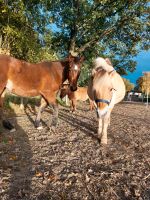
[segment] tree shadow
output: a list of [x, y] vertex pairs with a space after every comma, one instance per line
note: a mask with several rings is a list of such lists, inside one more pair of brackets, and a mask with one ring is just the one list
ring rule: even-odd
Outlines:
[[[35, 120], [37, 113], [36, 109], [35, 108], [33, 113], [33, 109], [32, 111], [29, 106], [26, 106], [24, 110], [25, 113], [29, 120], [34, 126], [35, 128]], [[40, 120], [42, 125], [44, 128], [49, 129], [50, 119], [49, 117], [48, 124], [46, 121], [42, 120], [42, 118], [41, 116], [41, 120]], [[42, 112], [47, 112], [50, 114], [48, 115], [53, 115], [53, 111], [48, 107]]]
[[[71, 116], [77, 117], [81, 117], [90, 121], [91, 123], [91, 120], [94, 124], [95, 120], [96, 119], [92, 119], [88, 117], [86, 117], [84, 112], [94, 112], [92, 111], [91, 111], [87, 109], [88, 110], [82, 109], [78, 109], [74, 112], [71, 112], [69, 108], [69, 110], [67, 109], [63, 109], [65, 108], [61, 109], [64, 113], [70, 113], [73, 115]], [[83, 115], [81, 115], [81, 113], [83, 110]]]
[[[92, 127], [91, 125], [91, 119], [90, 119], [86, 117], [82, 118], [82, 116], [81, 115], [77, 115], [79, 116], [83, 119], [77, 119], [77, 116], [75, 114], [69, 115], [71, 114], [66, 112], [68, 111], [64, 110], [59, 110], [59, 118], [64, 121], [68, 123], [72, 126], [78, 129], [79, 129], [87, 135], [96, 140], [99, 142], [99, 138], [95, 134], [97, 131], [96, 127], [97, 129], [97, 127], [93, 125]], [[87, 120], [87, 122], [86, 122], [83, 120], [81, 120], [86, 118]], [[93, 119], [92, 122], [93, 124]]]
[[32, 150], [30, 145], [30, 141], [27, 134], [18, 121], [15, 111], [11, 111], [11, 118], [6, 118], [15, 126], [16, 130], [15, 132], [10, 132], [7, 130], [2, 128], [2, 132], [0, 136], [0, 177], [1, 182], [0, 187], [0, 199], [7, 199], [11, 200], [22, 199], [22, 200], [26, 199], [30, 199], [31, 192], [31, 188], [32, 170]]

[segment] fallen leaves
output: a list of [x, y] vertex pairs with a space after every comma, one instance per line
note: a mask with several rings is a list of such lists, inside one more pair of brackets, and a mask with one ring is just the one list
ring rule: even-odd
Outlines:
[[[45, 130], [45, 124], [43, 124], [44, 129], [40, 132], [35, 129], [28, 117], [23, 117], [18, 119], [18, 129], [17, 133], [6, 134], [2, 133], [0, 136], [0, 176], [4, 177], [2, 185], [5, 192], [1, 193], [2, 199], [10, 199], [9, 195], [13, 196], [13, 199], [59, 199], [105, 199], [118, 200], [123, 198], [128, 199], [149, 199], [150, 189], [149, 191], [150, 169], [149, 165], [150, 161], [149, 157], [150, 153], [150, 142], [149, 126], [148, 122], [150, 118], [150, 111], [146, 118], [142, 118], [144, 112], [143, 106], [137, 105], [123, 105], [119, 104], [114, 109], [111, 118], [111, 124], [108, 131], [108, 135], [110, 142], [107, 148], [101, 147], [95, 138], [97, 135], [97, 126], [94, 113], [90, 111], [78, 110], [78, 112], [72, 116], [67, 109], [60, 109], [59, 116], [59, 123], [57, 129], [57, 134]], [[49, 113], [43, 112], [42, 119], [46, 124], [50, 117]]]
[[15, 155], [11, 155], [9, 158], [9, 160], [16, 161], [17, 160], [17, 156]]
[[36, 172], [35, 176], [38, 177], [43, 177], [45, 175], [41, 172]]
[[10, 144], [10, 145], [14, 144], [15, 140], [14, 139], [12, 136], [1, 136], [0, 141], [0, 143], [6, 144]]
[[44, 178], [42, 179], [50, 182], [58, 180], [60, 178], [58, 176], [50, 171], [43, 172], [39, 171], [36, 171], [35, 176], [39, 178]]

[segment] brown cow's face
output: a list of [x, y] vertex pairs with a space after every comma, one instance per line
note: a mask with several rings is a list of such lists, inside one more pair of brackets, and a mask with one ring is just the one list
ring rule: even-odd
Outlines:
[[72, 91], [76, 91], [77, 89], [77, 82], [80, 74], [81, 66], [81, 65], [83, 61], [83, 57], [79, 58], [77, 57], [69, 56], [69, 68], [68, 79], [70, 86], [70, 90]]

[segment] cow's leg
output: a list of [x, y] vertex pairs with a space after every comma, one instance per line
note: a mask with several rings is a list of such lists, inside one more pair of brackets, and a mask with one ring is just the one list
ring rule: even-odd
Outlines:
[[20, 97], [20, 108], [23, 112], [24, 108], [24, 101], [23, 97]]
[[42, 129], [42, 126], [40, 124], [41, 117], [41, 113], [43, 112], [47, 105], [47, 103], [43, 97], [41, 100], [39, 109], [35, 120], [35, 127], [38, 129]]
[[76, 110], [76, 100], [74, 98], [72, 101], [71, 99], [72, 105], [72, 112], [75, 112]]
[[69, 103], [69, 99], [67, 94], [65, 97], [65, 103], [68, 107]]
[[0, 119], [3, 123], [3, 119], [4, 121], [5, 119], [3, 111], [3, 105], [5, 93], [5, 89], [3, 88], [1, 88], [0, 91]]
[[28, 103], [28, 99], [23, 97], [20, 97], [20, 108], [22, 111], [26, 108]]
[[58, 122], [58, 104], [56, 98], [56, 93], [55, 92], [51, 92], [51, 93], [42, 94], [45, 99], [46, 100], [48, 104], [52, 105], [53, 109], [53, 115], [50, 129], [54, 131], [55, 131], [56, 126]]
[[3, 111], [3, 105], [5, 94], [5, 89], [6, 88], [2, 87], [0, 89], [0, 119], [2, 123], [3, 127], [11, 131], [11, 132], [15, 131], [15, 129], [13, 125], [6, 119]]
[[53, 116], [52, 120], [51, 127], [56, 127], [58, 122], [58, 104], [56, 103], [54, 104], [52, 104], [53, 110]]
[[99, 118], [98, 121], [98, 136], [101, 140], [102, 128], [103, 130], [102, 123], [102, 118]]
[[107, 130], [110, 120], [110, 112], [109, 112], [103, 117], [102, 122], [103, 120], [103, 128], [101, 136], [101, 144], [107, 144]]
[[89, 99], [90, 107], [91, 112], [94, 108], [94, 104], [93, 101]]

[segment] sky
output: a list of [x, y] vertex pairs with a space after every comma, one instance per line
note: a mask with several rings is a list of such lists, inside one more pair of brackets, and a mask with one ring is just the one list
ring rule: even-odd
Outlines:
[[134, 60], [136, 60], [137, 64], [136, 69], [133, 73], [130, 73], [126, 76], [124, 76], [126, 79], [131, 80], [129, 81], [135, 84], [136, 84], [136, 80], [141, 76], [142, 76], [142, 72], [149, 71], [150, 71], [150, 50], [148, 51], [142, 51], [136, 56]]

